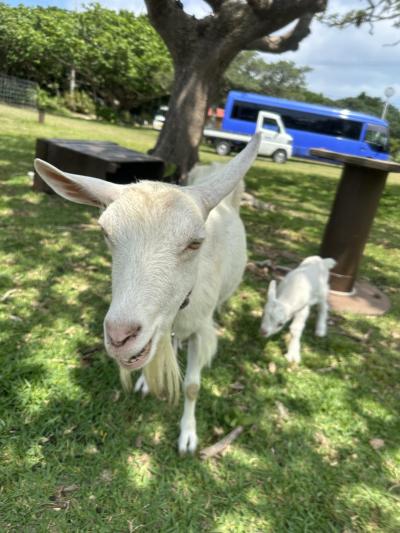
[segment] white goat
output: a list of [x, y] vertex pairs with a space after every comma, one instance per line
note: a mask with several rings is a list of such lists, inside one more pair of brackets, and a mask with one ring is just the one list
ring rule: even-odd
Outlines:
[[292, 320], [290, 327], [291, 338], [286, 356], [288, 361], [299, 363], [301, 359], [300, 348], [300, 339], [312, 305], [317, 304], [319, 308], [315, 334], [321, 337], [326, 336], [327, 329], [329, 282], [329, 271], [337, 262], [332, 258], [323, 259], [318, 256], [311, 256], [302, 261], [298, 267], [288, 273], [276, 288], [276, 281], [272, 280], [269, 285], [267, 302], [264, 309], [261, 328], [261, 333], [264, 337], [268, 337], [280, 331], [287, 322]]
[[41, 176], [57, 193], [71, 201], [106, 208], [98, 220], [112, 254], [112, 300], [104, 321], [104, 336], [107, 353], [118, 362], [122, 382], [128, 389], [131, 371], [143, 368], [143, 372], [136, 385], [136, 390], [146, 393], [149, 389], [159, 393], [165, 385], [172, 396], [179, 385], [179, 371], [175, 352], [171, 344], [171, 332], [178, 341], [188, 340], [187, 368], [184, 383], [185, 400], [179, 440], [179, 452], [195, 451], [197, 443], [195, 407], [200, 385], [201, 368], [210, 362], [217, 349], [217, 338], [213, 323], [213, 315], [216, 308], [230, 297], [241, 281], [246, 262], [246, 241], [244, 228], [238, 213], [242, 179], [258, 153], [260, 136], [256, 135], [243, 151], [227, 164], [212, 171], [208, 178], [201, 177], [200, 182], [183, 188], [169, 184], [147, 181], [129, 185], [117, 185], [93, 178], [65, 173], [41, 160], [35, 160], [35, 168]]

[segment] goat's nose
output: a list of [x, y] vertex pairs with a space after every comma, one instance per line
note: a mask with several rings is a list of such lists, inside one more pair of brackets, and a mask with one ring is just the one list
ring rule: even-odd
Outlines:
[[261, 326], [260, 331], [261, 336], [266, 337], [268, 333], [266, 329], [263, 326], [262, 328]]
[[139, 333], [142, 328], [140, 324], [136, 323], [122, 324], [117, 324], [109, 321], [105, 321], [105, 328], [108, 339], [111, 345], [115, 347], [120, 347], [127, 343], [128, 341], [137, 337]]

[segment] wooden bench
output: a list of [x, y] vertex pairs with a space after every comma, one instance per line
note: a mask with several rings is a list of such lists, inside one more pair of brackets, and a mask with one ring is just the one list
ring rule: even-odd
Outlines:
[[[38, 138], [36, 144], [36, 157], [42, 159], [67, 172], [91, 176], [115, 183], [130, 183], [142, 179], [162, 180], [164, 173], [164, 162], [159, 158], [122, 147], [113, 142], [60, 139], [52, 139]], [[33, 189], [37, 191], [48, 192], [53, 192], [35, 172], [34, 176]]]

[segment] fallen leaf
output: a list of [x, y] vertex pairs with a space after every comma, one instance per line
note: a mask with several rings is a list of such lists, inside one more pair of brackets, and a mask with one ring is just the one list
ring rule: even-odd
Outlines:
[[276, 401], [275, 404], [277, 408], [279, 417], [282, 420], [288, 420], [289, 418], [289, 412], [287, 408], [279, 401]]
[[315, 439], [317, 443], [326, 448], [330, 446], [330, 443], [327, 437], [321, 432], [316, 432], [314, 436]]
[[383, 439], [379, 438], [374, 438], [369, 441], [369, 443], [374, 450], [378, 450], [385, 446], [385, 442]]
[[222, 427], [218, 426], [214, 426], [213, 429], [214, 436], [215, 435], [219, 437], [223, 435], [224, 431]]
[[277, 369], [275, 362], [274, 363], [273, 361], [268, 364], [268, 370], [271, 374], [275, 374]]
[[52, 503], [46, 504], [46, 506], [55, 511], [66, 510], [68, 510], [70, 505], [70, 501], [69, 500], [65, 500], [63, 501], [59, 501]]
[[104, 469], [100, 476], [101, 481], [108, 483], [109, 483], [112, 481], [113, 477], [113, 475], [111, 471], [106, 469], [105, 471]]
[[112, 400], [113, 402], [117, 402], [119, 400], [121, 393], [121, 391], [119, 390], [115, 390], [113, 391]]
[[230, 388], [234, 390], [239, 391], [243, 390], [246, 387], [243, 384], [238, 381], [230, 385]]
[[85, 449], [85, 453], [92, 455], [99, 453], [99, 451], [96, 445], [88, 445]]
[[10, 297], [11, 296], [16, 292], [17, 292], [18, 289], [11, 289], [7, 291], [1, 296], [0, 301], [1, 303], [5, 303]]
[[62, 491], [63, 493], [67, 493], [79, 490], [80, 486], [76, 484], [71, 484], [73, 485], [65, 486], [63, 487]]
[[154, 435], [153, 440], [154, 444], [158, 445], [160, 443], [161, 439], [161, 433], [160, 431], [156, 431]]
[[209, 447], [205, 448], [200, 451], [200, 456], [203, 460], [223, 454], [230, 445], [243, 431], [243, 426], [239, 426], [233, 430], [222, 439], [213, 445]]

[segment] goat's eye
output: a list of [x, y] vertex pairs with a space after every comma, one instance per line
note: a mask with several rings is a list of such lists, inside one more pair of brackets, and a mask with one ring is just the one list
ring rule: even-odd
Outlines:
[[198, 250], [200, 247], [202, 243], [202, 240], [192, 240], [194, 241], [190, 242], [186, 248], [186, 250]]

